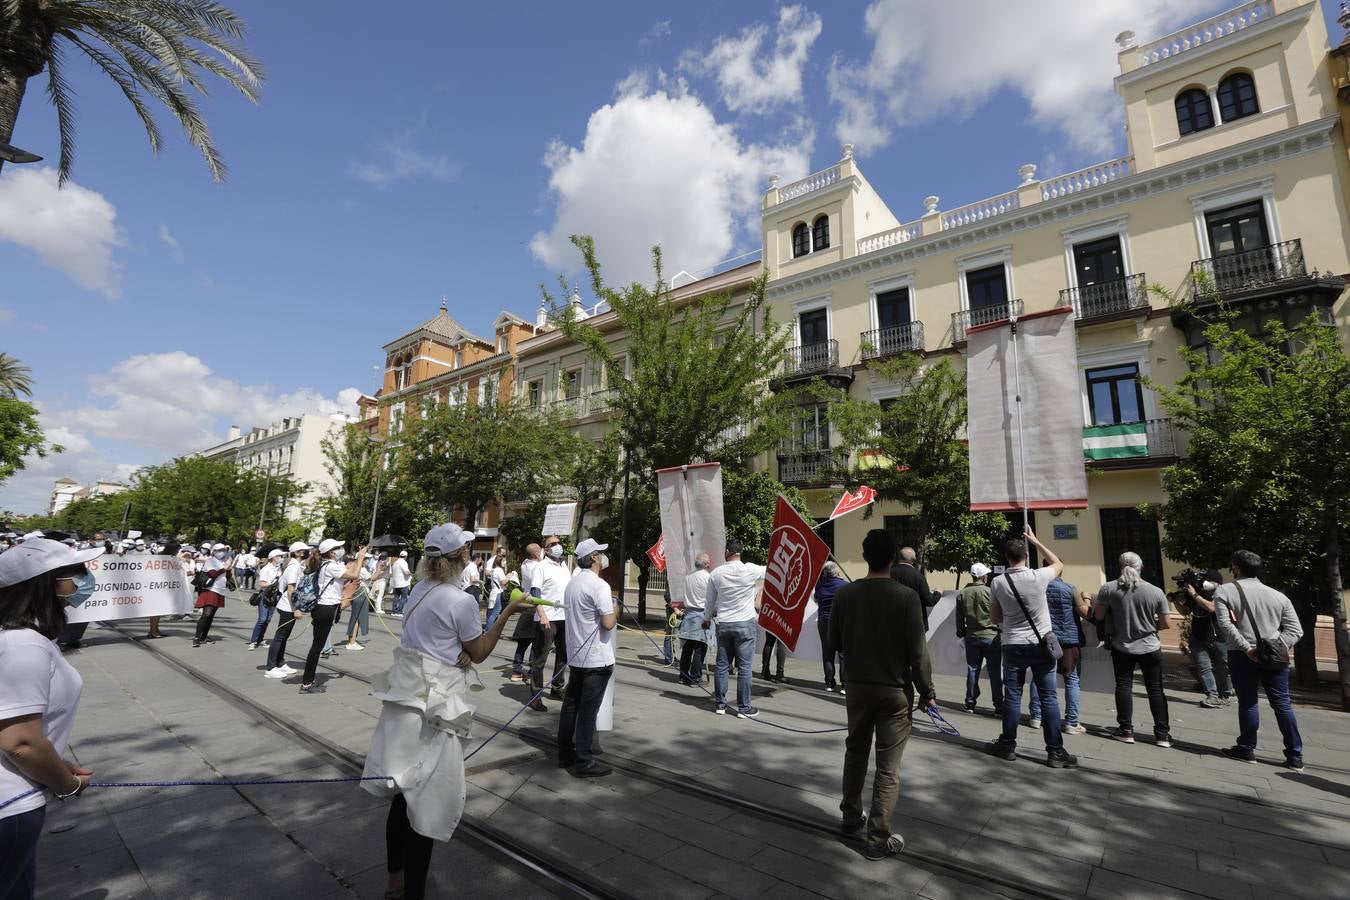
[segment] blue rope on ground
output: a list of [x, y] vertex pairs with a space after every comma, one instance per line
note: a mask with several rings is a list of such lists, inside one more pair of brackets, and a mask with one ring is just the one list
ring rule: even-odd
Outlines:
[[[346, 776], [344, 777], [269, 780], [193, 780], [130, 782], [90, 782], [89, 788], [139, 788], [201, 786], [249, 786], [342, 783], [370, 781], [389, 781], [389, 776]], [[35, 787], [0, 803], [2, 809], [27, 797], [40, 793], [47, 789], [40, 787]]]
[[939, 732], [946, 735], [954, 737], [960, 737], [960, 731], [944, 718], [936, 704], [930, 704], [924, 709]]

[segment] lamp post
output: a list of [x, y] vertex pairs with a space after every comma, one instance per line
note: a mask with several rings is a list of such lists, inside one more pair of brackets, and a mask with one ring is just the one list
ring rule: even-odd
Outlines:
[[[376, 463], [377, 467], [377, 476], [369, 535], [367, 545], [374, 541], [377, 515], [381, 488], [383, 468], [383, 449], [378, 454]], [[372, 435], [368, 435], [367, 439], [370, 444], [380, 445], [380, 441]]]
[[5, 162], [20, 164], [33, 163], [41, 161], [42, 157], [0, 140], [0, 169]]

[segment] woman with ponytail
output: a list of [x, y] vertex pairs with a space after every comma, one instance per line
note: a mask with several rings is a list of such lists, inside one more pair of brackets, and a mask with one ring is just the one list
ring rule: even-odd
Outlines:
[[1119, 556], [1119, 576], [1101, 587], [1095, 598], [1091, 615], [1099, 623], [1109, 614], [1113, 623], [1110, 646], [1115, 676], [1115, 696], [1118, 726], [1112, 733], [1113, 738], [1128, 744], [1135, 742], [1132, 718], [1133, 706], [1133, 677], [1136, 665], [1142, 673], [1151, 711], [1156, 745], [1162, 748], [1171, 748], [1170, 724], [1167, 700], [1162, 687], [1162, 653], [1158, 632], [1168, 628], [1168, 600], [1161, 589], [1143, 579], [1144, 564], [1138, 554], [1127, 551]]

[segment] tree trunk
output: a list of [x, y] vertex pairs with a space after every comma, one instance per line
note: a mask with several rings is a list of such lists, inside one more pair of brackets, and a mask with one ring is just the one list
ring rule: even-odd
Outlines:
[[1296, 613], [1304, 632], [1303, 636], [1293, 649], [1296, 681], [1299, 687], [1316, 690], [1319, 680], [1315, 648], [1315, 630], [1318, 606], [1316, 590], [1300, 590], [1292, 596]]
[[10, 143], [19, 110], [26, 89], [26, 79], [0, 64], [0, 142]]
[[1321, 589], [1331, 608], [1333, 617], [1341, 705], [1343, 710], [1350, 711], [1350, 633], [1347, 629], [1346, 609], [1344, 600], [1339, 562], [1339, 542], [1340, 530], [1338, 522], [1332, 521], [1327, 524], [1324, 530], [1322, 576]]

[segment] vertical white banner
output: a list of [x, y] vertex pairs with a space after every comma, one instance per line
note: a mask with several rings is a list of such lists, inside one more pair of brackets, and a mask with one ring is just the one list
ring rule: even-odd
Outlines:
[[[1005, 321], [969, 329], [967, 372], [971, 509], [1003, 511], [1021, 509], [1024, 498], [1030, 509], [1087, 508], [1087, 487], [1082, 447], [1083, 420], [1073, 313], [1069, 307], [1021, 316], [1017, 326], [1017, 356], [1014, 360], [1012, 327]], [[1017, 396], [1019, 379], [1021, 394], [1020, 446]], [[1021, 464], [1024, 458], [1026, 485], [1022, 484]]]
[[693, 560], [700, 551], [707, 552], [713, 569], [724, 560], [726, 535], [723, 512], [722, 477], [719, 463], [708, 463], [658, 470], [658, 495], [662, 528], [665, 536], [666, 577], [672, 599], [682, 599], [684, 595], [684, 580], [693, 569]]

